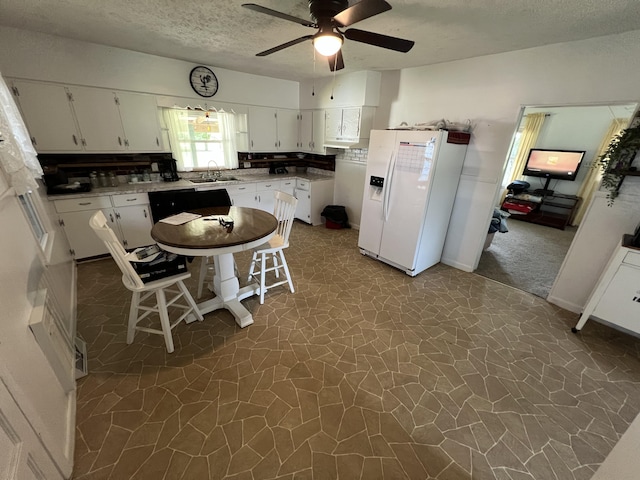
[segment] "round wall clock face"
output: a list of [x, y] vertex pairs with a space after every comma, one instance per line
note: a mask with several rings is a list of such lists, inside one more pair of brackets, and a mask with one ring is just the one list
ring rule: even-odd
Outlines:
[[199, 95], [203, 97], [211, 97], [215, 95], [218, 89], [218, 81], [214, 73], [209, 68], [202, 66], [198, 66], [193, 68], [190, 74], [190, 83], [194, 91]]

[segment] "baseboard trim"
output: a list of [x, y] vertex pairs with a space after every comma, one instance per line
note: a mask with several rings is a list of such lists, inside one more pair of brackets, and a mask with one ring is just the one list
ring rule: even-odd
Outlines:
[[582, 305], [578, 305], [567, 301], [557, 297], [552, 296], [548, 296], [546, 299], [548, 302], [576, 314], [581, 314], [583, 307]]
[[440, 262], [444, 264], [455, 268], [469, 273], [471, 273], [475, 270], [470, 266], [450, 259], [442, 258], [441, 258]]

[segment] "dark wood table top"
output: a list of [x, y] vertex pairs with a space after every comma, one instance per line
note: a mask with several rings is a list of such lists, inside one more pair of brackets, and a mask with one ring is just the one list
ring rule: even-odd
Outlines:
[[[188, 212], [199, 213], [202, 217], [181, 225], [172, 225], [158, 221], [151, 230], [151, 236], [157, 243], [187, 249], [209, 249], [229, 247], [246, 244], [259, 240], [275, 231], [278, 223], [276, 218], [268, 212], [251, 208], [230, 206], [232, 207], [215, 207], [192, 210]], [[206, 220], [206, 218], [215, 217], [226, 214], [234, 219], [233, 229], [221, 226], [217, 220]]]

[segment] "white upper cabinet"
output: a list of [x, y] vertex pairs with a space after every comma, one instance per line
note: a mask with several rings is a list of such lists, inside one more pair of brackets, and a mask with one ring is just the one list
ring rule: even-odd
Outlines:
[[269, 152], [277, 150], [277, 120], [275, 108], [255, 107], [249, 107], [249, 147], [251, 151], [258, 151]]
[[15, 80], [13, 84], [13, 93], [17, 101], [34, 146], [39, 153], [46, 152], [73, 152], [82, 150], [81, 139], [65, 87], [60, 85]]
[[265, 107], [249, 107], [249, 149], [254, 152], [293, 151], [298, 150], [298, 127], [299, 120], [298, 111], [294, 110], [280, 109]]
[[325, 129], [325, 110], [303, 110], [300, 114], [300, 148], [305, 152], [325, 154], [326, 152], [324, 145]]
[[295, 110], [278, 109], [276, 113], [277, 117], [278, 150], [290, 152], [298, 149], [299, 116], [299, 112]]
[[79, 123], [86, 151], [122, 151], [126, 150], [125, 136], [115, 95], [113, 91], [92, 88], [78, 87], [69, 87], [73, 108]]
[[58, 85], [39, 82], [13, 80], [12, 89], [24, 119], [35, 148], [39, 153], [72, 152], [82, 151], [93, 152], [112, 152], [129, 151], [144, 152], [163, 151], [163, 145], [155, 96], [126, 92], [116, 92], [106, 89]]
[[149, 152], [162, 150], [161, 133], [160, 126], [158, 120], [158, 110], [156, 101], [154, 97], [146, 95], [124, 92], [117, 92], [116, 96], [118, 100], [120, 116], [126, 138], [125, 143], [128, 150], [132, 151]]
[[347, 108], [327, 109], [325, 117], [326, 124], [325, 129], [325, 141], [352, 142], [356, 142], [362, 139], [368, 139], [370, 135], [375, 109], [371, 107], [349, 107]]

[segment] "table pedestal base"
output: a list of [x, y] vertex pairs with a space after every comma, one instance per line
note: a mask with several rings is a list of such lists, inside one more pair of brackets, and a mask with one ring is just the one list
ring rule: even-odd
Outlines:
[[[242, 328], [251, 325], [253, 322], [252, 314], [239, 302], [246, 298], [259, 293], [259, 286], [256, 284], [246, 286], [240, 289], [238, 279], [235, 275], [235, 267], [233, 254], [222, 254], [214, 257], [215, 272], [213, 280], [213, 291], [216, 295], [216, 297], [197, 304], [201, 314], [204, 315], [213, 311], [224, 308], [230, 311], [233, 315], [237, 324]], [[195, 315], [189, 315], [186, 319], [186, 323], [190, 323], [196, 320]]]

